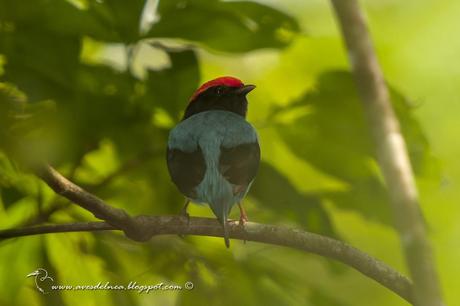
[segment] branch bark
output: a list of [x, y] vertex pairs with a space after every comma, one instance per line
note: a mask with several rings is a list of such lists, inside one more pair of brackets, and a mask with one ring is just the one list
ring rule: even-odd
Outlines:
[[[284, 246], [316, 254], [342, 262], [381, 284], [411, 303], [411, 283], [407, 278], [384, 263], [357, 249], [343, 242], [334, 239], [300, 230], [287, 228], [282, 226], [268, 225], [249, 222], [242, 226], [236, 221], [230, 221], [229, 226], [230, 238], [248, 241], [252, 241]], [[222, 227], [215, 219], [194, 217], [189, 219], [182, 216], [138, 216], [133, 219], [142, 230], [148, 239], [157, 235], [173, 234], [180, 235], [193, 235], [223, 237]], [[115, 226], [105, 222], [89, 222], [85, 223], [59, 224], [6, 230], [0, 231], [0, 240], [23, 236], [51, 233], [68, 232], [118, 230]]]
[[393, 110], [383, 75], [377, 60], [363, 14], [357, 0], [331, 0], [338, 19], [348, 52], [350, 64], [355, 76], [357, 87], [361, 97], [376, 148], [377, 158], [385, 180], [390, 197], [394, 219], [401, 238], [407, 264], [414, 283], [414, 303], [418, 306], [439, 306], [443, 305], [439, 283], [430, 244], [427, 238], [423, 220], [421, 215], [416, 187], [404, 139], [400, 131], [399, 123]]

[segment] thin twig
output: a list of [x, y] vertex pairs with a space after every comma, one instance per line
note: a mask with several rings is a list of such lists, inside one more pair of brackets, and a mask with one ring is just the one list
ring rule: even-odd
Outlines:
[[115, 230], [116, 228], [109, 224], [105, 222], [83, 222], [79, 223], [59, 224], [52, 224], [10, 229], [4, 230], [0, 230], [0, 241], [3, 240], [20, 237], [27, 236], [44, 234], [53, 233], [76, 232], [87, 232], [96, 231], [111, 230]]
[[[357, 249], [343, 242], [320, 235], [296, 229], [287, 228], [282, 226], [268, 225], [249, 222], [245, 223], [244, 227], [239, 225], [238, 221], [230, 221], [229, 226], [230, 238], [258, 242], [289, 247], [327, 257], [343, 263], [355, 269], [370, 278], [380, 283], [406, 300], [411, 302], [411, 284], [408, 279], [384, 263]], [[214, 219], [193, 217], [188, 220], [181, 216], [139, 216], [135, 218], [140, 226], [150, 238], [157, 235], [193, 235], [219, 237], [223, 236], [222, 226]], [[16, 237], [49, 233], [70, 232], [115, 230], [117, 228], [104, 222], [90, 222], [86, 223], [79, 223], [55, 225], [48, 225], [26, 228], [4, 230], [0, 232], [0, 240]]]
[[61, 211], [70, 206], [71, 202], [69, 201], [63, 200], [65, 201], [63, 204], [61, 197], [59, 202], [59, 200], [52, 201], [50, 205], [38, 212], [36, 215], [32, 216], [24, 221], [18, 226], [23, 227], [27, 227], [41, 224], [47, 222], [53, 214], [59, 211]]
[[411, 276], [414, 282], [414, 304], [418, 306], [439, 306], [443, 305], [437, 272], [434, 263], [431, 247], [427, 238], [423, 220], [421, 216], [415, 182], [404, 139], [401, 133], [399, 124], [391, 104], [388, 90], [373, 47], [364, 17], [357, 0], [331, 0], [337, 15], [348, 51], [349, 58], [356, 81], [357, 87], [363, 103], [366, 115], [376, 147], [377, 158], [387, 186], [395, 222], [400, 235]]

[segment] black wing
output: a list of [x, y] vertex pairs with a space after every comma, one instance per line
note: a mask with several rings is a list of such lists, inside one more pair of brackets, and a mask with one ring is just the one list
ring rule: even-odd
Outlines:
[[245, 187], [254, 179], [258, 170], [260, 161], [260, 149], [259, 145], [256, 141], [255, 143], [242, 144], [232, 148], [221, 147], [220, 164], [219, 166], [221, 174], [232, 184]]
[[196, 151], [188, 153], [177, 149], [167, 149], [167, 163], [169, 172], [173, 182], [174, 182], [180, 191], [186, 196], [192, 199], [196, 197], [195, 188], [203, 179], [205, 173], [206, 167], [202, 152], [199, 146], [198, 146]]

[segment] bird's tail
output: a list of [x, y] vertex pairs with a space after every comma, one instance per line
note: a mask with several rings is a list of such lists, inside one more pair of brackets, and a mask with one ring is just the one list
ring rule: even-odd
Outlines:
[[225, 215], [221, 222], [223, 227], [224, 237], [224, 241], [227, 248], [231, 247], [230, 246], [229, 234], [228, 229], [227, 216], [225, 213]]
[[228, 227], [228, 222], [227, 222], [229, 211], [229, 205], [228, 201], [223, 201], [221, 202], [217, 202], [220, 204], [215, 205], [211, 205], [211, 207], [218, 220], [221, 224], [223, 228], [223, 235], [226, 247], [229, 248], [230, 246], [229, 234]]

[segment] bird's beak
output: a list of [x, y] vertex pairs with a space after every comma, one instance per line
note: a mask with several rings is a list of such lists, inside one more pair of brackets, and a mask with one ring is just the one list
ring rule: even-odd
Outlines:
[[38, 271], [34, 271], [34, 272], [28, 274], [26, 277], [29, 277], [38, 275]]
[[251, 91], [257, 87], [254, 85], [245, 85], [237, 89], [237, 92], [242, 95], [246, 95], [247, 94]]

